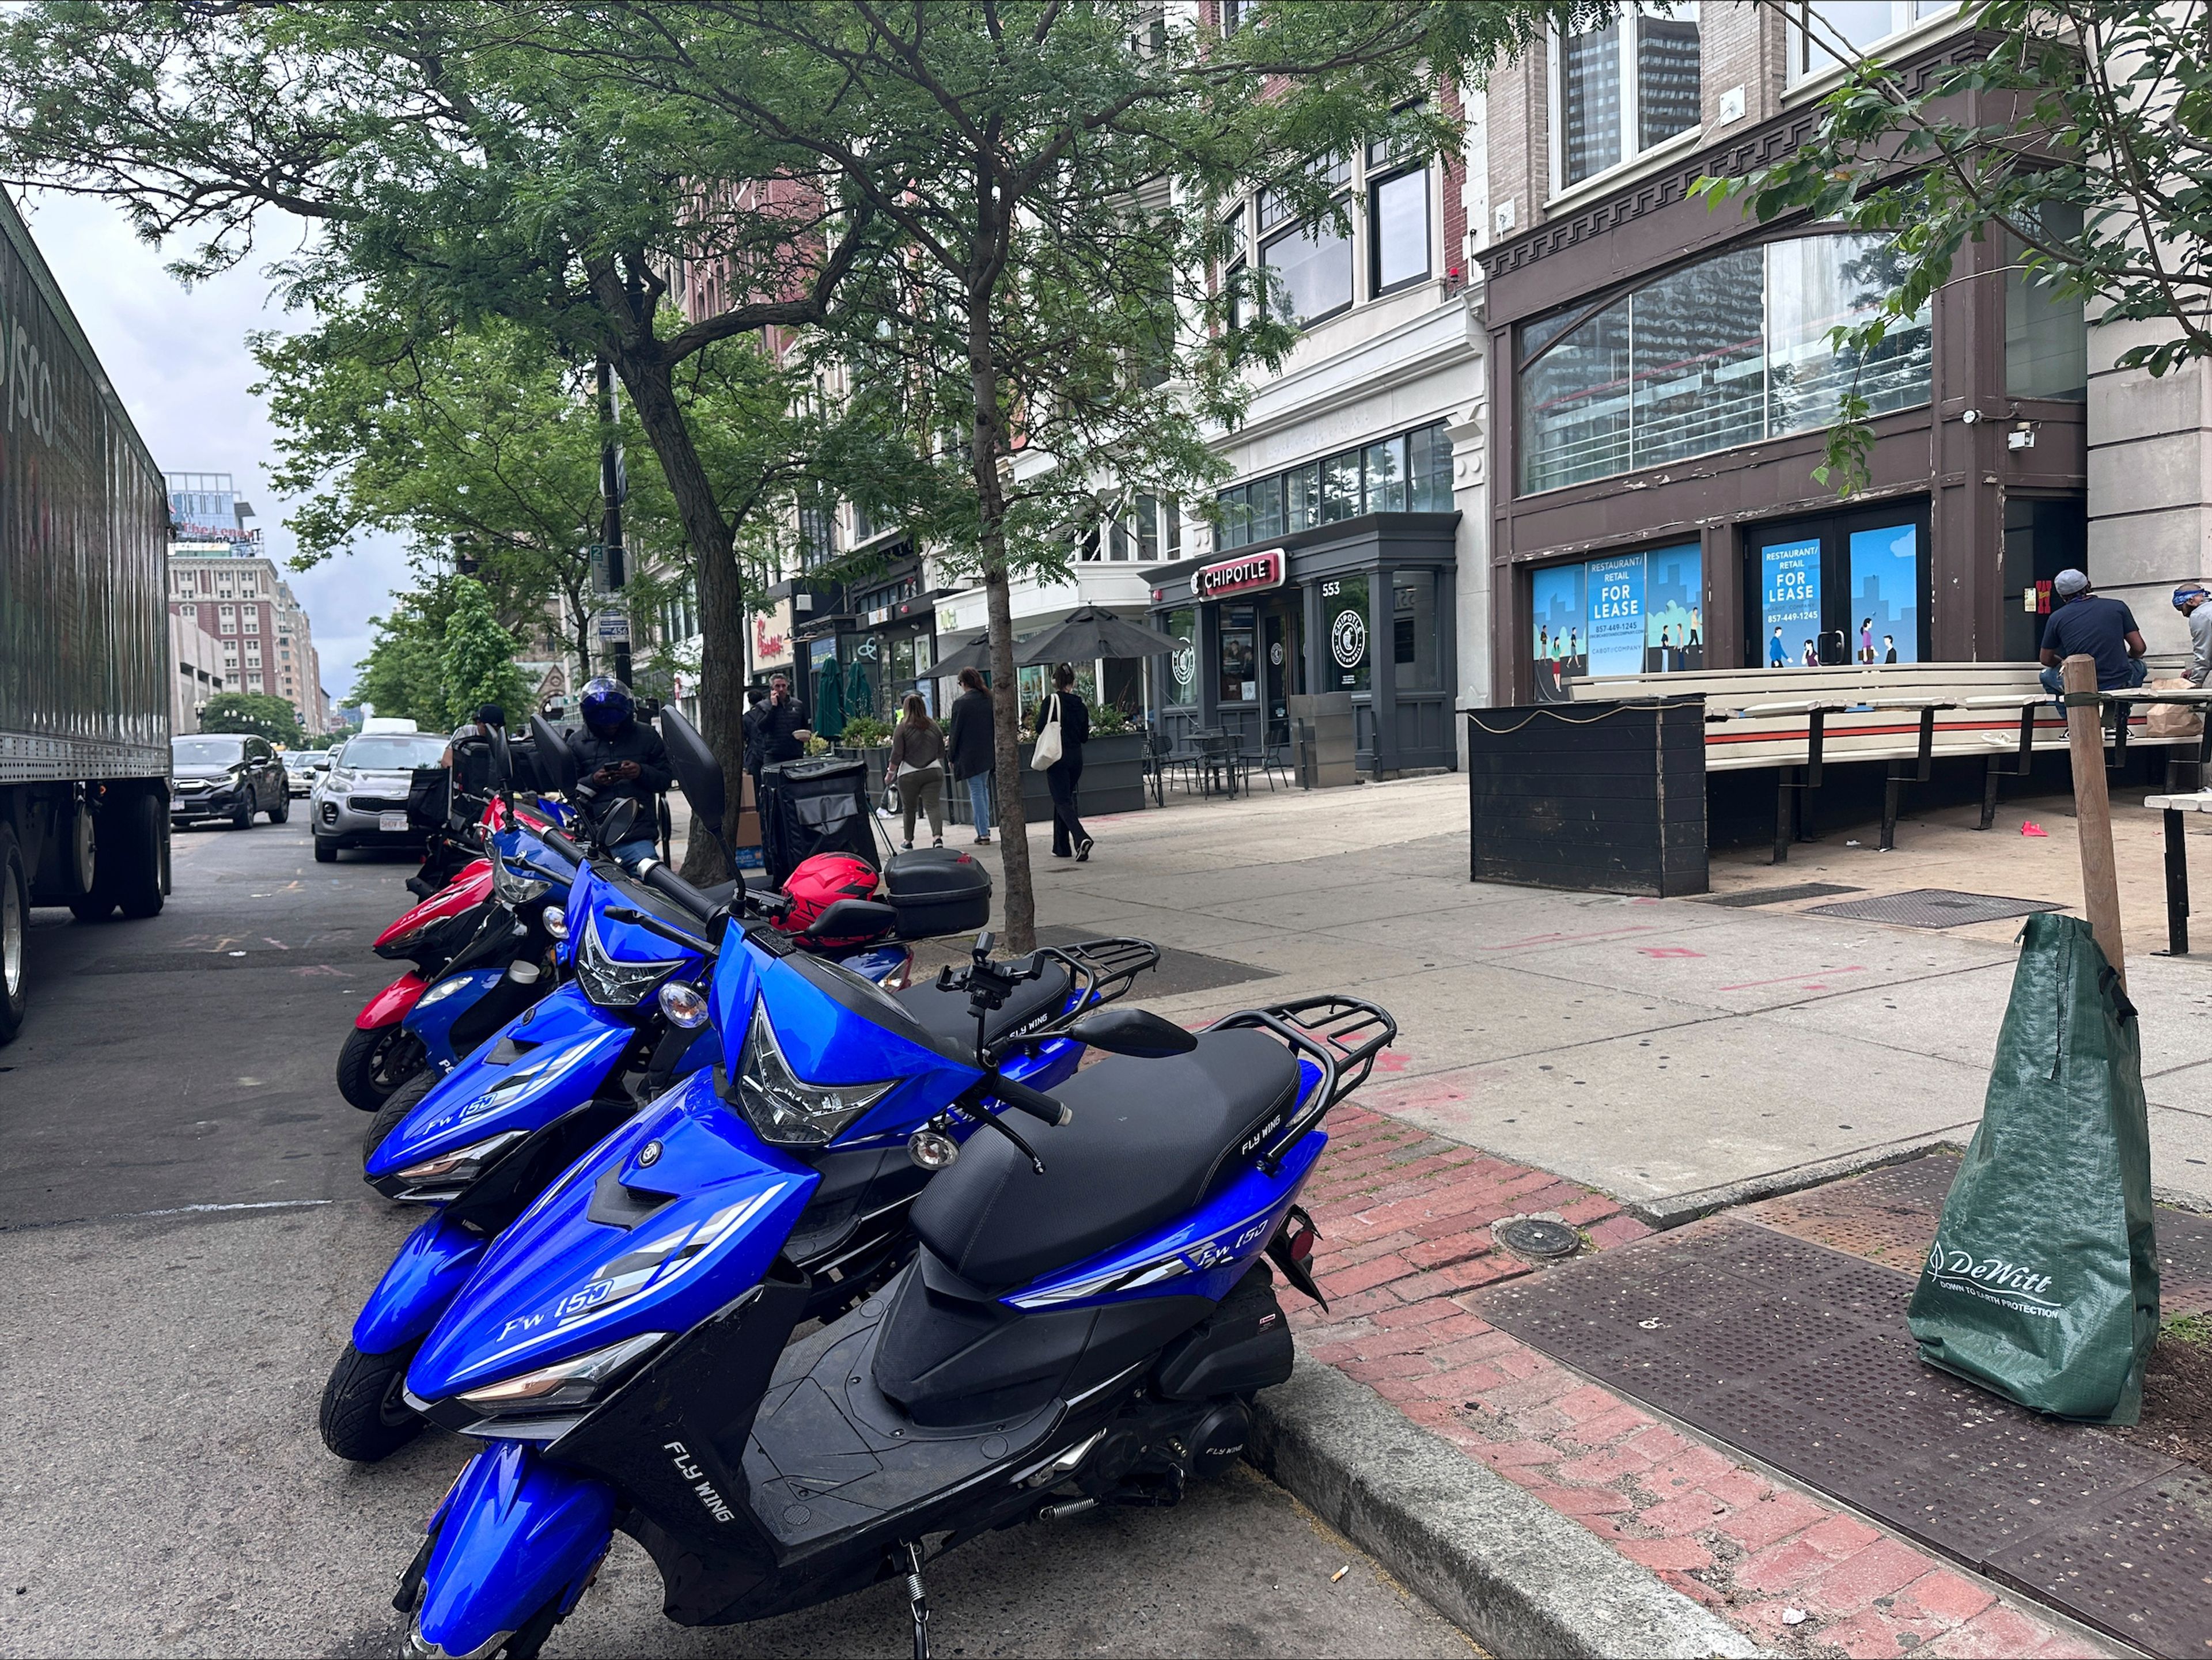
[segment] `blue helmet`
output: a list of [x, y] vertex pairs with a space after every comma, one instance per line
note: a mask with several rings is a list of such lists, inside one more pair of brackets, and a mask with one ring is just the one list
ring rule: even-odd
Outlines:
[[617, 732], [632, 720], [635, 705], [631, 692], [624, 684], [611, 677], [595, 677], [584, 687], [580, 701], [581, 719], [587, 730], [603, 736]]

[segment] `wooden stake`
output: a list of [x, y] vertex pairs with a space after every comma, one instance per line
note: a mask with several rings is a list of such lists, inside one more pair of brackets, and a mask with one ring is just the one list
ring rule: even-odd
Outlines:
[[[2067, 721], [2085, 910], [2097, 943], [2125, 985], [2125, 972], [2108, 786], [2106, 770], [2102, 707], [2094, 703], [2068, 707]], [[2066, 657], [2061, 668], [2063, 687], [2069, 693], [2097, 691], [2095, 660], [2086, 654]]]

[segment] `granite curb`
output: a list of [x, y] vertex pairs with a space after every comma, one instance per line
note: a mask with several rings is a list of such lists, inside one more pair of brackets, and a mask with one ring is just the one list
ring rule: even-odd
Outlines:
[[1302, 1355], [1289, 1382], [1260, 1395], [1250, 1456], [1255, 1463], [1492, 1652], [1503, 1656], [1620, 1657], [1755, 1657], [1771, 1652], [1694, 1601], [1662, 1584], [1577, 1522], [1413, 1423], [1368, 1387]]

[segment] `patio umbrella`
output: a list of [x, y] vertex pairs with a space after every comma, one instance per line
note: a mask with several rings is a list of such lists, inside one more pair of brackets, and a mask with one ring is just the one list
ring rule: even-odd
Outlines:
[[1079, 663], [1096, 660], [1145, 658], [1176, 651], [1179, 642], [1164, 634], [1125, 621], [1101, 607], [1088, 605], [1078, 609], [1064, 620], [1018, 643], [1014, 659], [1018, 665], [1029, 666], [1061, 662]]
[[957, 678], [965, 669], [988, 670], [989, 641], [988, 633], [957, 649], [937, 661], [928, 672], [932, 678]]
[[872, 716], [875, 714], [873, 688], [867, 676], [865, 666], [857, 661], [851, 666], [845, 700], [848, 716]]
[[812, 711], [813, 728], [817, 733], [833, 741], [842, 730], [847, 719], [842, 692], [842, 675], [839, 666], [832, 658], [819, 674], [815, 708]]

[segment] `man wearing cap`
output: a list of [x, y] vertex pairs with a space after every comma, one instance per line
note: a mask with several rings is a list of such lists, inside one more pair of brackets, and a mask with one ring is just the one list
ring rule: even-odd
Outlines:
[[2147, 678], [2147, 666], [2142, 660], [2148, 648], [2128, 607], [2122, 602], [2095, 594], [2087, 574], [2075, 568], [2060, 571], [2052, 586], [2058, 602], [2047, 623], [2040, 643], [2041, 684], [2056, 696], [2062, 695], [2061, 666], [2067, 656], [2088, 655], [2095, 659], [2098, 690], [2114, 690], [2142, 685]]
[[2202, 583], [2185, 582], [2173, 592], [2172, 605], [2187, 620], [2191, 644], [2191, 660], [2183, 676], [2191, 687], [2203, 688], [2212, 675], [2212, 604], [2207, 604], [2212, 594]]

